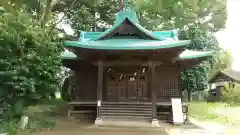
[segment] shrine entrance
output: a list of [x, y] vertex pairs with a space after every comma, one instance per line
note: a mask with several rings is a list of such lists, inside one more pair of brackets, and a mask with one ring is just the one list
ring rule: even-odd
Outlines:
[[141, 68], [143, 69], [137, 71], [133, 73], [123, 74], [125, 73], [116, 72], [115, 70], [111, 69], [106, 74], [105, 80], [106, 88], [105, 100], [107, 101], [120, 102], [128, 101], [137, 102], [146, 102], [149, 98], [148, 83], [147, 73], [145, 72], [145, 68]]

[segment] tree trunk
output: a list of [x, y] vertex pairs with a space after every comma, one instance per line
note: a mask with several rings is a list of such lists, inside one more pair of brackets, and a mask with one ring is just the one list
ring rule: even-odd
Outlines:
[[188, 89], [187, 92], [188, 90], [188, 95], [187, 93], [188, 97], [188, 100], [189, 102], [192, 101], [191, 90]]
[[95, 9], [92, 9], [93, 20], [92, 29], [93, 32], [96, 32], [96, 13]]

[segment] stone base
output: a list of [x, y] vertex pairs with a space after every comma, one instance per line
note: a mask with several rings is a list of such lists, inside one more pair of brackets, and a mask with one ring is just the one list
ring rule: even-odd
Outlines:
[[102, 119], [100, 118], [96, 118], [95, 123], [97, 125], [98, 125], [102, 124]]
[[157, 119], [152, 119], [151, 123], [152, 127], [160, 127], [159, 122]]

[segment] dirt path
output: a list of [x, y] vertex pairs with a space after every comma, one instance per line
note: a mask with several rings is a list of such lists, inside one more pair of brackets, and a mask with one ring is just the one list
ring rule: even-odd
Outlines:
[[108, 127], [110, 128], [103, 127], [99, 127], [93, 126], [91, 122], [86, 122], [86, 120], [82, 121], [76, 120], [58, 119], [57, 122], [56, 128], [52, 130], [39, 132], [40, 133], [34, 133], [30, 135], [168, 135], [168, 134], [161, 130], [154, 130], [138, 128], [118, 128]]
[[37, 133], [29, 134], [27, 135], [220, 135], [207, 132], [204, 130], [199, 128], [192, 124], [187, 124], [180, 126], [172, 126], [171, 124], [161, 123], [162, 124], [159, 124], [163, 126], [165, 130], [163, 130], [163, 128], [146, 128], [126, 127], [98, 127], [93, 125], [93, 121], [84, 119], [86, 120], [81, 119], [81, 122], [79, 119], [77, 120], [72, 119], [70, 120], [66, 118], [58, 118], [56, 127], [52, 130], [48, 130]]

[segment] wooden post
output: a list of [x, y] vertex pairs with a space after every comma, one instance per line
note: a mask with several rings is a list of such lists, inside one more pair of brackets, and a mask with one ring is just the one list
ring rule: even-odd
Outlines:
[[156, 78], [157, 80], [156, 75], [156, 66], [154, 62], [150, 62], [151, 72], [151, 83], [150, 85], [152, 86], [150, 86], [152, 94], [151, 98], [152, 96], [152, 126], [157, 127], [159, 127], [159, 125], [156, 113], [157, 113], [156, 98], [157, 81]]
[[102, 123], [101, 112], [102, 96], [103, 79], [103, 62], [104, 61], [100, 60], [98, 62], [98, 76], [97, 91], [97, 117], [95, 121], [95, 124], [100, 124]]

